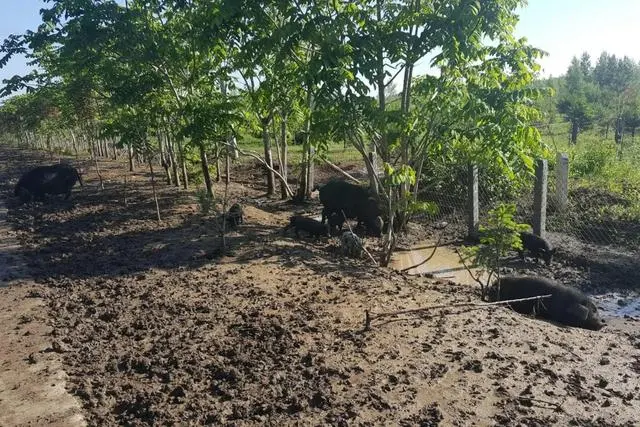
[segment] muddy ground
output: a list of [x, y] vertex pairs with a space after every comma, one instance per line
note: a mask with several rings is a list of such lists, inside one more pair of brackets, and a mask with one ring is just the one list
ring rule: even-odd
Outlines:
[[[85, 188], [75, 190], [72, 200], [19, 207], [10, 196], [12, 180], [3, 179], [3, 195], [32, 278], [49, 311], [45, 314], [52, 328], [48, 338], [68, 376], [68, 390], [81, 401], [88, 425], [164, 425], [187, 424], [238, 425], [422, 425], [631, 426], [640, 423], [640, 324], [631, 319], [615, 320], [599, 332], [568, 328], [520, 316], [502, 308], [449, 307], [415, 315], [379, 317], [375, 315], [413, 308], [478, 301], [476, 288], [373, 268], [370, 262], [341, 259], [333, 241], [294, 238], [281, 232], [292, 211], [318, 212], [318, 206], [293, 206], [265, 198], [246, 167], [235, 168], [241, 179], [231, 186], [231, 199], [245, 204], [245, 223], [227, 235], [232, 255], [219, 258], [216, 249], [219, 243], [213, 218], [199, 216], [193, 195], [158, 183], [162, 223], [157, 223], [148, 174], [142, 171], [129, 175], [125, 199], [123, 164], [105, 160], [100, 164], [105, 188], [100, 191], [95, 171], [86, 164]], [[37, 153], [3, 147], [0, 151], [4, 177], [17, 177], [20, 170], [43, 159]], [[363, 331], [365, 309], [374, 313], [370, 331]], [[563, 270], [559, 262], [558, 272], [578, 270], [573, 264]], [[420, 233], [429, 234], [428, 225]]]

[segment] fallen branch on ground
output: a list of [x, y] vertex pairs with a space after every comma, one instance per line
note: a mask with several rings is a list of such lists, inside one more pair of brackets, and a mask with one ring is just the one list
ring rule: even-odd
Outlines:
[[555, 410], [560, 411], [562, 410], [562, 404], [536, 398], [524, 396], [518, 396], [517, 399], [521, 401], [525, 401], [541, 403], [548, 405], [555, 409]]
[[401, 315], [406, 314], [411, 314], [420, 313], [432, 310], [463, 307], [486, 308], [494, 306], [511, 304], [510, 303], [544, 299], [549, 298], [553, 295], [550, 294], [545, 295], [523, 298], [510, 300], [498, 301], [487, 303], [464, 303], [439, 305], [414, 309], [402, 310], [393, 312], [374, 314], [367, 310], [365, 312], [365, 330], [369, 330], [370, 326], [371, 320], [376, 319]]
[[402, 272], [406, 272], [412, 269], [417, 268], [431, 260], [435, 254], [436, 251], [439, 246], [444, 234], [444, 232], [442, 231], [435, 245], [431, 254], [426, 259], [419, 263], [413, 266], [400, 270]]

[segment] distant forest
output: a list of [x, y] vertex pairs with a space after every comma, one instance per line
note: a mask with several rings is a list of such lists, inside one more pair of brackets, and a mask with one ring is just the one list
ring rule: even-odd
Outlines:
[[540, 123], [541, 131], [549, 131], [552, 124], [565, 120], [570, 124], [570, 142], [576, 144], [581, 133], [591, 129], [599, 131], [605, 139], [613, 137], [617, 143], [621, 143], [625, 135], [635, 136], [636, 129], [640, 126], [640, 64], [626, 56], [622, 58], [603, 52], [595, 62], [587, 53], [583, 53], [580, 58], [574, 57], [565, 75], [536, 81], [536, 87], [549, 87], [553, 89], [552, 94], [539, 100], [539, 106], [545, 119]]

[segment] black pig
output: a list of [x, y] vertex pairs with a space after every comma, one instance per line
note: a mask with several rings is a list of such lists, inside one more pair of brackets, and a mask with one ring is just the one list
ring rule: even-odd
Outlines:
[[379, 224], [382, 214], [382, 210], [375, 196], [371, 194], [369, 190], [359, 185], [340, 180], [336, 180], [329, 182], [323, 186], [319, 187], [319, 199], [323, 205], [322, 216], [322, 223], [335, 214], [348, 219], [358, 219], [358, 225], [364, 225], [368, 232], [373, 235], [378, 236], [382, 233]]
[[540, 257], [544, 260], [546, 265], [550, 265], [553, 256], [556, 252], [556, 249], [545, 239], [530, 232], [521, 232], [520, 236], [523, 248], [518, 250], [519, 255], [524, 262], [524, 251], [527, 250], [535, 257], [537, 263]]
[[18, 196], [24, 202], [34, 198], [38, 200], [43, 200], [45, 195], [50, 194], [50, 195], [65, 194], [65, 200], [69, 199], [73, 187], [77, 181], [83, 187], [81, 176], [75, 168], [67, 164], [61, 163], [53, 165], [37, 167], [24, 174], [17, 183], [14, 192], [15, 196]]
[[596, 305], [580, 290], [557, 283], [545, 278], [524, 276], [508, 276], [500, 279], [490, 290], [491, 300], [500, 301], [547, 295], [551, 295], [551, 297], [539, 300], [534, 300], [510, 303], [510, 307], [515, 311], [526, 314], [533, 314], [539, 317], [558, 322], [570, 326], [594, 330], [600, 330], [606, 322], [599, 315]]
[[236, 203], [231, 206], [226, 216], [228, 224], [232, 226], [236, 226], [244, 222], [243, 210], [241, 204]]
[[295, 230], [296, 237], [300, 237], [299, 231], [304, 231], [312, 236], [317, 237], [323, 236], [330, 237], [330, 231], [329, 224], [324, 224], [314, 219], [298, 215], [290, 217], [290, 224], [285, 227], [285, 232], [291, 228], [294, 228]]

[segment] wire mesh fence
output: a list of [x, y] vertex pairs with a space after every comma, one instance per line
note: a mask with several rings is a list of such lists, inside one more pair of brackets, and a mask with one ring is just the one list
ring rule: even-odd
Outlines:
[[[567, 173], [561, 176], [558, 172], [562, 161], [557, 157], [549, 158], [546, 192], [546, 231], [553, 234], [570, 237], [590, 245], [609, 246], [627, 251], [637, 251], [640, 244], [640, 155], [640, 144], [631, 139], [622, 147], [599, 136], [590, 141], [586, 136], [577, 147], [569, 146], [566, 126], [551, 126], [551, 135], [555, 140], [556, 153], [566, 153], [564, 159], [568, 167]], [[464, 232], [469, 222], [470, 207], [467, 168], [457, 165], [432, 172], [426, 171], [420, 182], [419, 200], [434, 202], [438, 208], [437, 213], [421, 215], [427, 221], [446, 221]], [[531, 225], [534, 217], [534, 198], [535, 176], [530, 176], [522, 186], [515, 188], [504, 178], [501, 182], [494, 172], [480, 168], [478, 179], [479, 218], [481, 223], [485, 220], [489, 210], [504, 202], [515, 203], [517, 207], [517, 220]], [[362, 155], [352, 146], [332, 143], [322, 157], [354, 178], [366, 182], [368, 175]], [[315, 163], [315, 182], [320, 183], [344, 176], [318, 157]], [[292, 145], [289, 151], [290, 171], [294, 171], [302, 158], [302, 146]], [[380, 159], [375, 159], [377, 172], [383, 171]]]

